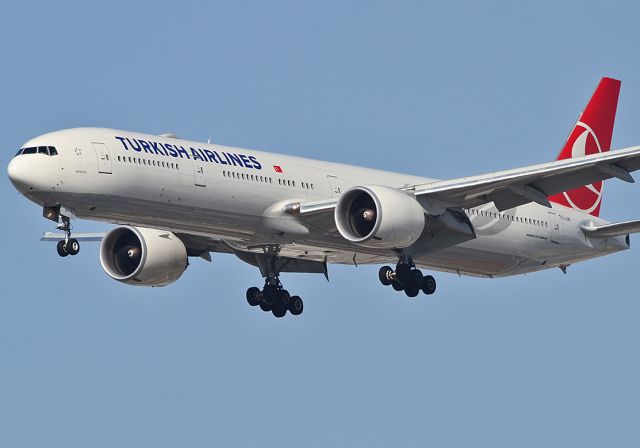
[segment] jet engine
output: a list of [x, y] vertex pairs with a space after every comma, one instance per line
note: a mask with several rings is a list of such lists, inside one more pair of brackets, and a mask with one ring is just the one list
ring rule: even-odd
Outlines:
[[100, 248], [100, 261], [104, 270], [111, 278], [127, 284], [143, 286], [165, 286], [174, 282], [182, 275], [188, 265], [186, 248], [180, 239], [171, 232], [153, 229], [127, 226], [120, 226], [110, 231], [103, 239]]
[[414, 197], [398, 189], [376, 185], [368, 186], [355, 186], [345, 191], [338, 200], [335, 210], [335, 220], [337, 228], [341, 235], [349, 241], [363, 246], [375, 248], [404, 248], [410, 246], [420, 237], [425, 225], [424, 210]]

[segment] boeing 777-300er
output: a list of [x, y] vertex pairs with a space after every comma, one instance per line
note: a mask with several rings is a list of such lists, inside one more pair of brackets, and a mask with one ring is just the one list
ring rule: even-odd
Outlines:
[[[628, 234], [640, 231], [640, 221], [609, 223], [599, 217], [604, 179], [614, 178], [633, 183], [630, 173], [640, 168], [640, 146], [609, 152], [620, 86], [619, 80], [603, 78], [554, 162], [463, 178], [440, 180], [359, 167], [180, 139], [170, 134], [152, 135], [102, 128], [76, 128], [49, 133], [27, 141], [8, 165], [8, 176], [19, 192], [42, 207], [44, 216], [58, 223], [61, 234], [45, 233], [43, 239], [56, 241], [59, 256], [77, 255], [82, 239], [100, 239], [100, 262], [107, 275], [123, 283], [142, 286], [165, 286], [177, 280], [188, 266], [188, 257], [201, 257], [210, 261], [210, 252], [230, 253], [258, 268], [265, 281], [263, 288], [251, 287], [245, 292], [248, 303], [281, 318], [288, 312], [298, 316], [304, 308], [300, 296], [290, 296], [279, 279], [282, 272], [319, 273], [327, 276], [327, 264], [374, 264], [395, 263], [395, 268], [386, 265], [379, 269], [379, 281], [413, 298], [421, 292], [432, 295], [437, 287], [433, 276], [423, 274], [419, 268], [483, 277], [509, 276], [557, 267], [565, 271], [570, 264], [630, 248]], [[119, 225], [105, 234], [71, 235], [71, 220], [77, 218], [103, 221]]]

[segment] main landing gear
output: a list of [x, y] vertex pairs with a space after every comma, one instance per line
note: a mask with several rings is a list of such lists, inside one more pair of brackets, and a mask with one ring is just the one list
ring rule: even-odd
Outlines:
[[57, 246], [57, 252], [60, 257], [65, 257], [69, 255], [74, 256], [78, 254], [80, 250], [80, 244], [75, 238], [71, 238], [71, 226], [69, 217], [60, 215], [60, 222], [57, 228], [65, 232], [65, 239], [58, 241]]
[[256, 265], [260, 268], [262, 276], [265, 278], [265, 283], [263, 288], [253, 287], [249, 288], [246, 293], [246, 299], [251, 306], [259, 306], [263, 311], [272, 313], [275, 317], [280, 318], [284, 317], [288, 311], [295, 316], [300, 315], [303, 311], [304, 305], [302, 300], [298, 295], [291, 296], [288, 291], [284, 288], [279, 278], [281, 271], [288, 261], [279, 257], [280, 246], [268, 246], [263, 249], [264, 253], [260, 255], [256, 254]]
[[252, 306], [258, 306], [265, 312], [272, 312], [273, 315], [278, 318], [284, 317], [288, 311], [295, 316], [300, 315], [303, 311], [304, 304], [301, 298], [297, 295], [291, 296], [288, 291], [284, 289], [278, 277], [268, 277], [262, 290], [257, 287], [252, 287], [247, 290], [246, 295], [248, 303]]
[[395, 272], [390, 266], [383, 266], [379, 271], [379, 278], [381, 283], [386, 286], [392, 286], [395, 291], [404, 291], [408, 297], [416, 297], [421, 290], [425, 294], [430, 295], [434, 293], [436, 289], [436, 282], [433, 276], [429, 275], [424, 276], [422, 272], [416, 268], [410, 257], [402, 257], [396, 266]]

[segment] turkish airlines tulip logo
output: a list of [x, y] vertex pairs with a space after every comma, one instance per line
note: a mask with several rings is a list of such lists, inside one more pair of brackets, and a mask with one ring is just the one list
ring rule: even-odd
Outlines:
[[[601, 203], [603, 182], [600, 181], [595, 183], [574, 189], [563, 193], [564, 197], [572, 208], [582, 211], [586, 213], [591, 213], [597, 209]], [[590, 127], [584, 123], [578, 121], [571, 135], [567, 144], [571, 144], [571, 158], [581, 157], [587, 155], [596, 154], [602, 152], [601, 146], [596, 135]]]

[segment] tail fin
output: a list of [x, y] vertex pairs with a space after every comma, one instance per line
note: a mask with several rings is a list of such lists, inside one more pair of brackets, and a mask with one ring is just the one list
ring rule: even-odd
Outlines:
[[[600, 81], [593, 95], [578, 120], [557, 158], [559, 160], [610, 151], [611, 142], [621, 81], [610, 78], [604, 77]], [[601, 205], [603, 181], [592, 184], [548, 197], [551, 201], [598, 217]]]

